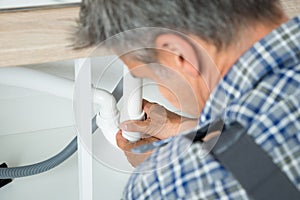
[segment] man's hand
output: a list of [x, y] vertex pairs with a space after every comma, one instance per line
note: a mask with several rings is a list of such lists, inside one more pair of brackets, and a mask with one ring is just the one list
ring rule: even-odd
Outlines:
[[154, 142], [160, 140], [154, 137], [150, 137], [143, 139], [140, 140], [134, 143], [129, 142], [129, 141], [124, 138], [123, 137], [121, 131], [119, 131], [116, 137], [117, 143], [117, 144], [124, 152], [130, 164], [134, 167], [135, 167], [144, 161], [152, 152], [147, 152], [140, 154], [133, 153], [132, 154], [131, 149], [141, 145]]
[[123, 122], [120, 126], [120, 129], [131, 132], [139, 132], [144, 134], [142, 139], [134, 143], [128, 141], [122, 137], [121, 130], [116, 137], [117, 141], [117, 145], [123, 150], [127, 158], [131, 165], [135, 167], [145, 160], [152, 152], [148, 152], [141, 154], [136, 154], [131, 152], [131, 149], [141, 145], [168, 138], [176, 135], [180, 132], [190, 129], [196, 126], [198, 120], [194, 119], [190, 119], [176, 114], [169, 111], [162, 106], [155, 103], [151, 103], [145, 100], [143, 102], [143, 109], [147, 116], [147, 118], [143, 121], [131, 120]]
[[143, 102], [143, 109], [146, 114], [147, 118], [143, 121], [133, 120], [126, 121], [121, 124], [119, 129], [130, 132], [139, 132], [144, 134], [144, 137], [151, 136], [160, 139], [165, 139], [176, 135], [180, 132], [190, 129], [196, 126], [197, 122], [197, 119], [192, 119], [181, 116], [171, 112], [166, 109], [162, 106], [155, 103], [151, 103], [145, 100]]

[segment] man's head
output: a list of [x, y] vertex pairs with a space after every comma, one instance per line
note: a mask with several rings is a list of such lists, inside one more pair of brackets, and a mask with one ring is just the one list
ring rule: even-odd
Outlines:
[[[250, 0], [244, 1], [236, 0], [130, 0], [84, 0], [82, 4], [76, 42], [79, 47], [94, 45], [102, 42], [118, 54], [131, 70], [143, 66], [141, 70], [132, 70], [133, 75], [150, 78], [163, 85], [160, 89], [163, 95], [171, 102], [178, 107], [178, 101], [191, 106], [185, 110], [196, 115], [200, 112], [211, 91], [216, 85], [221, 77], [225, 74], [240, 55], [254, 43], [283, 21], [284, 15], [281, 10], [279, 0]], [[195, 95], [195, 101], [191, 102], [190, 98], [183, 96]], [[196, 100], [200, 109], [193, 109]]]

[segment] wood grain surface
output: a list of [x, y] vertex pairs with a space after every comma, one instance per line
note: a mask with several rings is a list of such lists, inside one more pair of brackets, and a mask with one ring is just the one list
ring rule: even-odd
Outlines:
[[[94, 48], [75, 50], [71, 47], [72, 43], [71, 36], [79, 14], [79, 9], [78, 5], [73, 7], [51, 8], [3, 12], [2, 10], [0, 13], [0, 66], [12, 66], [33, 64], [51, 62], [86, 57], [90, 55]], [[282, 0], [283, 7], [290, 18], [300, 13], [300, 0]], [[98, 55], [104, 55], [109, 54], [106, 52], [98, 52]]]
[[91, 48], [79, 50], [75, 50], [71, 47], [72, 43], [71, 37], [79, 14], [79, 7], [69, 7], [65, 8], [41, 9], [12, 12], [0, 12], [0, 66], [11, 66], [32, 64], [37, 63], [41, 63], [79, 58], [88, 56], [90, 54]]

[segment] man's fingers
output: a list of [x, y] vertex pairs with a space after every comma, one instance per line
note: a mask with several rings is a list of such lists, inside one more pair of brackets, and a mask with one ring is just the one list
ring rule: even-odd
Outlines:
[[119, 131], [116, 136], [117, 145], [123, 150], [127, 150], [129, 149], [125, 149], [128, 148], [128, 142], [122, 135], [122, 131]]
[[138, 141], [133, 143], [128, 141], [129, 140], [127, 140], [122, 136], [122, 132], [120, 131], [119, 131], [116, 136], [117, 144], [122, 150], [130, 152], [132, 148], [134, 148], [141, 145], [149, 143], [156, 141], [160, 140], [159, 139], [152, 137], [151, 137], [144, 139]]
[[149, 112], [150, 107], [154, 104], [147, 101], [148, 100], [143, 99], [143, 109], [146, 114], [150, 113]]
[[123, 131], [130, 132], [137, 132], [142, 133], [143, 136], [141, 137], [146, 138], [150, 136], [160, 138], [160, 135], [165, 126], [165, 123], [162, 121], [154, 120], [146, 119], [148, 120], [141, 121], [129, 120], [131, 121], [126, 121], [120, 124], [119, 128]]
[[142, 121], [138, 120], [129, 120], [124, 122], [120, 124], [119, 128], [124, 131], [129, 132], [138, 132], [143, 134], [142, 138], [147, 138], [150, 136], [162, 139], [167, 137], [166, 132], [171, 130], [168, 130], [168, 122], [169, 124], [168, 116], [168, 112], [164, 107], [160, 105], [155, 103], [151, 103], [146, 100], [143, 100], [143, 108], [146, 114], [147, 114], [147, 118], [146, 119]]
[[119, 131], [116, 136], [117, 144], [122, 150], [126, 152], [130, 152], [132, 148], [136, 147], [138, 144], [139, 143], [134, 143], [130, 142], [122, 136], [122, 131]]
[[120, 124], [119, 128], [124, 131], [132, 132], [136, 132], [147, 133], [144, 131], [147, 131], [147, 127], [149, 126], [150, 122], [149, 120], [140, 121], [138, 120], [128, 120], [130, 121], [125, 121]]
[[147, 143], [156, 141], [159, 139], [151, 137], [146, 139], [142, 139], [134, 143], [128, 141], [124, 138], [122, 137], [122, 133], [120, 130], [117, 134], [116, 138], [118, 146], [123, 150], [130, 164], [134, 167], [135, 167], [145, 160], [150, 154], [151, 156], [151, 151], [139, 154], [131, 152], [131, 149], [144, 144], [148, 144]]

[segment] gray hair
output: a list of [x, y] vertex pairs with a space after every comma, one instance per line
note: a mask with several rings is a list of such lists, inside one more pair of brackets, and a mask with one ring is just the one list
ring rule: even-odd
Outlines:
[[[76, 33], [75, 46], [79, 48], [98, 44], [105, 41], [107, 47], [119, 49], [120, 48], [137, 49], [146, 45], [153, 44], [159, 31], [134, 31], [114, 39], [106, 42], [108, 39], [120, 33], [135, 29], [136, 30], [143, 27], [160, 27], [180, 32], [184, 34], [193, 34], [208, 42], [212, 43], [219, 49], [227, 46], [232, 43], [240, 30], [256, 22], [267, 23], [271, 23], [282, 17], [282, 12], [279, 0], [83, 0], [81, 5], [80, 16]], [[145, 59], [145, 51], [142, 52], [138, 59]], [[145, 50], [151, 54], [155, 57], [155, 52], [150, 49]], [[151, 62], [152, 58], [146, 62]]]

